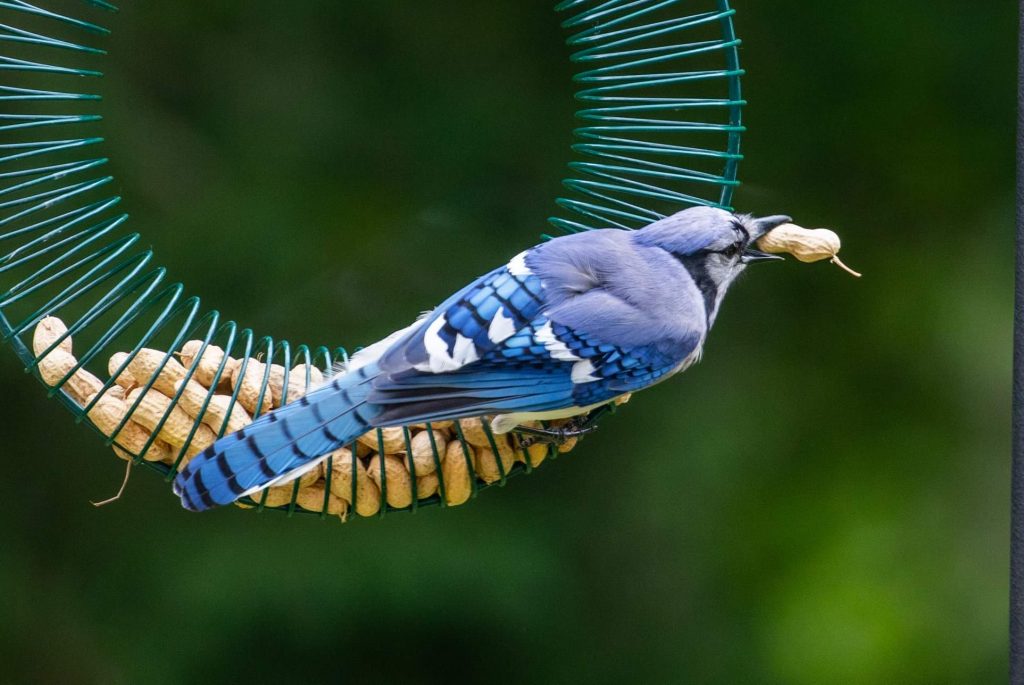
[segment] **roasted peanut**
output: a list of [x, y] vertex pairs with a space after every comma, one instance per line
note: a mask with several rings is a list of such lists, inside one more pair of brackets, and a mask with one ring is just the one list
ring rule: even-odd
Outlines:
[[547, 443], [536, 442], [525, 448], [520, 448], [515, 451], [516, 461], [526, 464], [529, 456], [529, 465], [535, 468], [544, 462], [549, 455], [550, 447]]
[[357, 441], [376, 451], [382, 452], [386, 454], [396, 454], [406, 451], [406, 446], [403, 427], [386, 427], [379, 429], [381, 434], [378, 440], [377, 429], [369, 431], [358, 437]]
[[[445, 436], [441, 431], [421, 431], [413, 435], [410, 441], [411, 451], [406, 457], [408, 462], [414, 466], [417, 478], [436, 471], [437, 464], [444, 456], [447, 443]], [[435, 459], [435, 446], [437, 451], [437, 463]], [[433, 435], [433, 445], [430, 439]]]
[[173, 396], [175, 392], [174, 387], [175, 382], [184, 378], [186, 370], [179, 362], [172, 357], [165, 358], [165, 353], [154, 349], [143, 348], [130, 360], [127, 370], [135, 381], [138, 386], [145, 386], [155, 375], [152, 388], [167, 396]]
[[790, 223], [779, 225], [757, 240], [757, 247], [765, 252], [772, 253], [789, 253], [801, 262], [812, 262], [828, 259], [851, 274], [858, 277], [861, 275], [848, 267], [840, 261], [837, 255], [841, 247], [841, 243], [837, 234], [827, 228], [807, 229]]
[[[34, 330], [33, 334], [32, 347], [34, 354], [38, 357], [59, 338], [67, 333], [68, 329], [64, 323], [57, 317], [48, 316], [39, 321]], [[73, 348], [73, 339], [69, 336], [63, 339], [54, 350], [62, 351], [68, 354], [72, 354]]]
[[[127, 414], [128, 406], [124, 400], [112, 397], [108, 394], [100, 398], [88, 412], [88, 417], [104, 435], [114, 438], [113, 450], [123, 459], [133, 459], [135, 455], [141, 454], [143, 448], [150, 439], [151, 433], [135, 422], [129, 419], [115, 436], [115, 431]], [[153, 441], [142, 457], [147, 461], [159, 462], [167, 460], [171, 454], [171, 448], [165, 443], [158, 439]], [[87, 398], [87, 403], [91, 402], [95, 396]]]
[[320, 512], [325, 510], [326, 504], [326, 513], [339, 516], [344, 518], [348, 510], [348, 502], [325, 489], [325, 483], [321, 480], [309, 486], [300, 489], [296, 497], [296, 505], [308, 511]]
[[[285, 506], [291, 503], [293, 494], [296, 494], [295, 485], [293, 481], [284, 485], [271, 487], [254, 493], [250, 497], [258, 504], [262, 503], [266, 507], [278, 507]], [[264, 500], [264, 492], [267, 494]]]
[[[254, 417], [258, 415], [256, 409], [267, 368], [265, 364], [254, 359], [243, 360], [232, 369], [231, 381], [231, 390], [238, 390], [238, 402]], [[273, 406], [272, 390], [268, 384], [264, 392], [259, 413], [267, 413]], [[246, 366], [243, 373], [243, 365]]]
[[[351, 451], [346, 448], [341, 448], [331, 453], [331, 475], [330, 488], [332, 493], [345, 500], [351, 502], [352, 498], [352, 476], [354, 463], [356, 475], [354, 508], [357, 514], [364, 517], [371, 516], [379, 512], [381, 504], [381, 495], [379, 487], [370, 477], [366, 469], [359, 459], [353, 459]], [[326, 473], [327, 461], [323, 464]], [[390, 475], [388, 485], [391, 486]]]
[[[306, 367], [303, 363], [293, 368], [288, 374], [287, 403], [291, 403], [307, 393], [306, 376]], [[278, 365], [272, 365], [271, 370], [270, 386], [275, 407], [283, 406], [284, 388], [284, 368]], [[312, 364], [309, 368], [309, 390], [323, 383], [323, 373]]]
[[409, 424], [407, 427], [411, 430], [426, 430], [428, 427], [436, 431], [447, 432], [451, 430], [455, 423], [453, 420], [444, 420], [425, 423], [419, 423]]
[[[129, 356], [127, 352], [118, 352], [110, 357], [108, 364], [108, 374], [114, 376], [124, 363], [128, 360]], [[138, 385], [131, 373], [126, 367], [115, 380], [116, 384], [127, 392], [134, 388]]]
[[197, 426], [191, 441], [187, 440], [196, 422], [181, 407], [173, 406], [170, 398], [158, 391], [151, 389], [143, 395], [141, 388], [135, 388], [129, 394], [127, 400], [129, 410], [139, 397], [143, 396], [141, 402], [131, 415], [132, 419], [151, 432], [155, 431], [166, 414], [167, 419], [157, 433], [158, 437], [173, 447], [180, 449], [188, 443], [186, 457], [190, 458], [212, 445], [215, 441], [215, 435], [209, 427], [203, 424]]
[[458, 423], [463, 436], [468, 443], [476, 447], [490, 448], [491, 444], [488, 438], [485, 426], [489, 426], [489, 421], [485, 418], [474, 417], [474, 418], [459, 419]]
[[[41, 376], [46, 384], [52, 387], [57, 386], [60, 382], [78, 363], [74, 356], [62, 350], [56, 349], [38, 362], [38, 368]], [[78, 370], [66, 381], [62, 387], [80, 406], [84, 406], [88, 397], [98, 394], [102, 389], [103, 383], [95, 376], [83, 368]]]
[[[224, 426], [224, 436], [233, 433], [249, 424], [253, 421], [239, 402], [232, 404], [230, 396], [213, 394], [201, 418], [202, 422], [211, 428], [216, 435]], [[194, 381], [189, 381], [179, 399], [179, 406], [193, 418], [200, 418], [202, 407], [211, 391]], [[184, 381], [179, 379], [174, 385], [175, 393], [180, 389]]]
[[[481, 447], [476, 449], [476, 458], [474, 462], [474, 466], [478, 476], [485, 482], [489, 484], [501, 479], [502, 475], [508, 475], [514, 462], [514, 459], [510, 451], [499, 454], [499, 459], [495, 458], [495, 454], [491, 449]], [[500, 471], [499, 468], [499, 460], [500, 458]]]
[[417, 482], [416, 486], [417, 490], [416, 494], [418, 499], [425, 499], [430, 497], [437, 493], [439, 488], [439, 480], [437, 472], [433, 472], [417, 478]]
[[460, 441], [454, 440], [447, 444], [445, 458], [442, 465], [442, 471], [445, 493], [445, 499], [448, 505], [455, 506], [462, 504], [470, 498], [472, 491], [472, 475], [466, 458], [467, 454], [471, 463], [474, 459], [474, 448], [469, 445], [463, 445]]
[[386, 498], [387, 504], [395, 508], [403, 508], [409, 506], [412, 501], [412, 481], [411, 476], [402, 459], [392, 455], [383, 455], [384, 472], [382, 477], [381, 468], [382, 455], [375, 455], [370, 461], [367, 469], [370, 477], [377, 485]]
[[296, 479], [281, 485], [274, 486], [254, 492], [250, 496], [257, 504], [261, 502], [264, 491], [268, 494], [263, 506], [272, 507], [277, 507], [289, 504], [296, 489], [296, 480], [298, 481], [298, 491], [313, 485], [320, 479], [321, 474], [319, 469], [313, 469], [303, 474]]
[[195, 365], [194, 379], [204, 386], [210, 388], [222, 363], [224, 363], [224, 369], [221, 375], [221, 379], [229, 378], [233, 369], [232, 360], [224, 361], [225, 353], [221, 347], [209, 344], [203, 352], [201, 358], [197, 359], [203, 344], [203, 340], [192, 340], [185, 343], [179, 353], [180, 361], [185, 368], [190, 368]]

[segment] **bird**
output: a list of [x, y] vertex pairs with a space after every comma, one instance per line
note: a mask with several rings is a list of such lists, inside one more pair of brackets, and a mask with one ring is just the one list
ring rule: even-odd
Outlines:
[[411, 325], [356, 353], [347, 367], [299, 399], [259, 417], [252, 424], [223, 437], [190, 461], [175, 479], [173, 489], [187, 510], [200, 511], [227, 504], [269, 486], [285, 484], [317, 466], [333, 451], [373, 428], [492, 415], [491, 429], [505, 434], [528, 421], [582, 416], [621, 397], [664, 381], [698, 361], [728, 288], [750, 263], [782, 258], [756, 250], [756, 241], [775, 227], [792, 221], [787, 215], [755, 217], [708, 206], [690, 207], [635, 230], [604, 228], [556, 237], [526, 250], [462, 288]]

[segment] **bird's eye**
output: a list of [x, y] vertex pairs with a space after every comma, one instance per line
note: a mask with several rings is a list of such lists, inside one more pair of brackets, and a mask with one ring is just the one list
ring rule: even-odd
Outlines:
[[732, 258], [734, 256], [738, 253], [740, 249], [740, 245], [738, 243], [734, 243], [721, 251], [721, 253], [728, 258]]

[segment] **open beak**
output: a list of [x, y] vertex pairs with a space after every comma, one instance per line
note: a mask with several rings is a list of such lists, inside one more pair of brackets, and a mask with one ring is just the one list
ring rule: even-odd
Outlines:
[[746, 249], [741, 258], [741, 262], [745, 264], [762, 261], [771, 261], [784, 260], [784, 258], [778, 255], [766, 253], [755, 249]]
[[773, 215], [753, 220], [753, 229], [750, 236], [750, 242], [755, 241], [773, 229], [783, 224], [792, 222], [792, 217], [785, 215]]

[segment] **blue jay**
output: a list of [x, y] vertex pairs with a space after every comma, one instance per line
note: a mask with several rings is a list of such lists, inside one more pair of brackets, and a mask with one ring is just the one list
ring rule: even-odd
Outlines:
[[754, 242], [771, 229], [790, 220], [786, 215], [758, 219], [708, 207], [693, 207], [636, 230], [602, 229], [558, 237], [529, 249], [455, 293], [416, 323], [355, 355], [348, 369], [298, 400], [265, 415], [196, 456], [175, 479], [174, 490], [188, 510], [203, 510], [230, 502], [268, 486], [284, 484], [318, 465], [329, 453], [376, 427], [494, 414], [494, 432], [506, 433], [525, 421], [580, 416], [623, 395], [657, 383], [697, 362], [728, 287], [750, 262], [780, 258], [753, 249]]

